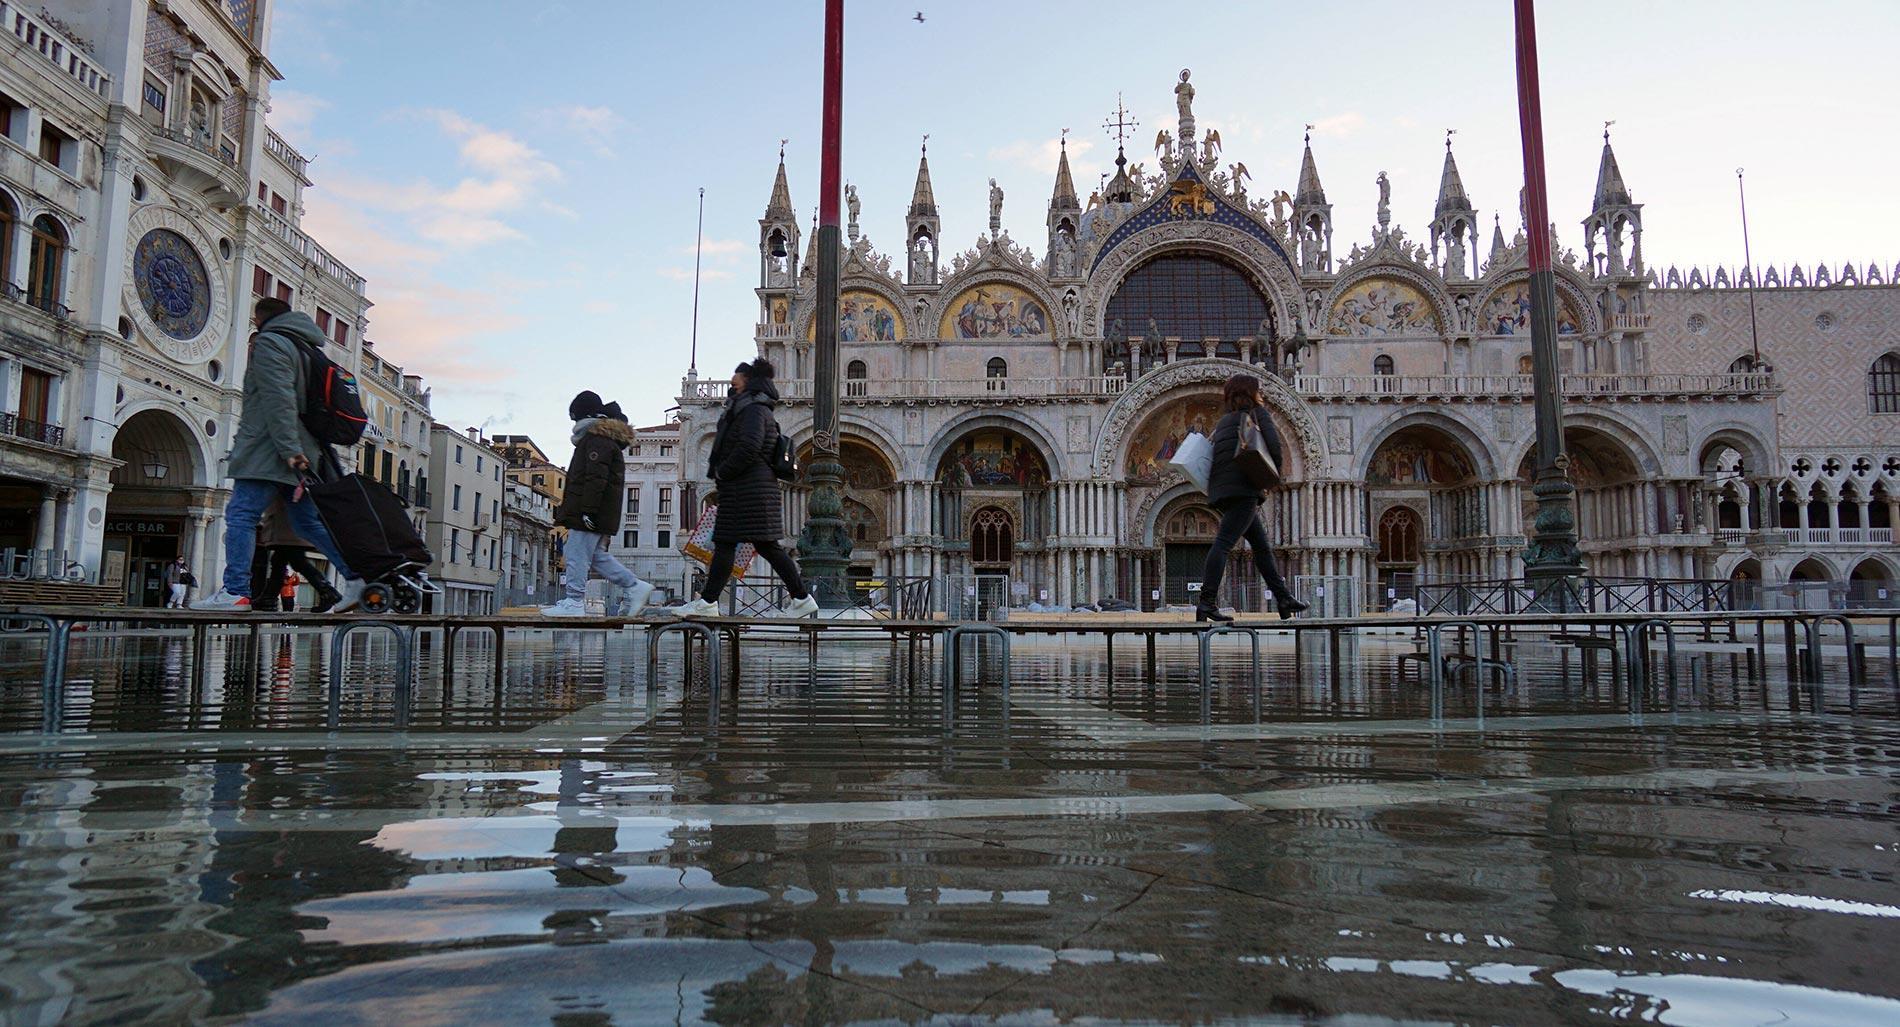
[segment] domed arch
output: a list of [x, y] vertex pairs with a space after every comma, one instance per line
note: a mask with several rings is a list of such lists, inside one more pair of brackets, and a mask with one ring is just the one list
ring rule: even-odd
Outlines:
[[[845, 437], [856, 435], [871, 443], [899, 476], [903, 476], [906, 469], [903, 458], [905, 449], [889, 431], [877, 422], [850, 411], [839, 411], [839, 435]], [[813, 434], [813, 411], [809, 405], [802, 405], [781, 420], [782, 430], [801, 448], [809, 444]]]
[[1046, 466], [1051, 481], [1070, 478], [1069, 469], [1060, 463], [1063, 453], [1053, 437], [1040, 425], [1029, 419], [1007, 413], [973, 410], [954, 418], [938, 429], [925, 449], [923, 463], [912, 467], [913, 476], [921, 478], [935, 478], [952, 446], [974, 431], [985, 428], [998, 428], [1021, 436], [1035, 447]]
[[1127, 448], [1135, 435], [1169, 399], [1195, 392], [1216, 393], [1221, 383], [1234, 374], [1251, 374], [1261, 379], [1269, 407], [1278, 417], [1278, 422], [1289, 429], [1283, 441], [1290, 457], [1285, 470], [1290, 481], [1324, 476], [1327, 470], [1326, 453], [1315, 417], [1304, 400], [1277, 376], [1262, 374], [1257, 367], [1228, 359], [1212, 358], [1169, 365], [1146, 376], [1118, 397], [1105, 417], [1091, 457], [1091, 466], [1096, 476], [1119, 477], [1127, 461]]
[[1439, 432], [1453, 440], [1470, 460], [1472, 475], [1481, 480], [1495, 480], [1499, 475], [1499, 456], [1493, 450], [1485, 431], [1469, 421], [1462, 413], [1448, 408], [1436, 410], [1414, 410], [1397, 412], [1367, 432], [1367, 442], [1362, 448], [1352, 475], [1356, 481], [1370, 481], [1375, 460], [1387, 443], [1402, 432], [1422, 428]]
[[[175, 488], [209, 488], [217, 484], [212, 474], [216, 459], [203, 432], [179, 415], [176, 408], [157, 399], [132, 405], [124, 410], [112, 443], [113, 458], [123, 463], [110, 474], [115, 486], [141, 486]], [[147, 473], [147, 468], [163, 465], [164, 471], [158, 476]]]
[[[1411, 264], [1388, 260], [1357, 264], [1336, 282], [1324, 300], [1322, 324], [1306, 326], [1311, 334], [1356, 336], [1415, 335], [1428, 336], [1449, 335], [1455, 325], [1452, 301], [1438, 276]], [[1416, 323], [1415, 317], [1408, 322], [1398, 305], [1408, 302], [1401, 297], [1390, 297], [1363, 331], [1347, 330], [1341, 319], [1342, 308], [1352, 303], [1362, 303], [1369, 294], [1377, 293], [1380, 280], [1396, 282], [1410, 290], [1427, 304], [1433, 323], [1428, 326]]]
[[[1601, 409], [1564, 412], [1566, 450], [1573, 436], [1582, 438], [1592, 433], [1612, 440], [1625, 451], [1639, 475], [1652, 478], [1661, 475], [1662, 462], [1653, 445], [1641, 429], [1618, 414]], [[1507, 467], [1518, 467], [1531, 458], [1536, 443], [1533, 434], [1518, 444]]]
[[1060, 298], [1034, 277], [1006, 268], [977, 266], [949, 279], [934, 299], [923, 308], [927, 323], [923, 327], [924, 336], [949, 341], [1053, 341], [1070, 337]]
[[1734, 450], [1742, 458], [1743, 476], [1778, 475], [1784, 471], [1771, 461], [1771, 447], [1759, 437], [1754, 427], [1741, 422], [1724, 422], [1706, 429], [1698, 439], [1692, 451], [1697, 454], [1697, 468], [1705, 478], [1710, 476], [1711, 461], [1719, 450], [1725, 448]]
[[[839, 284], [839, 299], [841, 310], [840, 341], [844, 343], [898, 341], [922, 335], [928, 337], [930, 326], [917, 324], [915, 316], [904, 296], [888, 282], [878, 276], [852, 275], [843, 277]], [[854, 300], [868, 295], [874, 301], [872, 305], [879, 311], [888, 313], [895, 324], [891, 339], [879, 338], [877, 332], [859, 332], [857, 338], [848, 338], [852, 321], [845, 318], [846, 309]], [[815, 332], [816, 299], [812, 294], [799, 296], [792, 312], [793, 339], [810, 340]], [[864, 322], [866, 326], [876, 325], [875, 321], [867, 318]]]

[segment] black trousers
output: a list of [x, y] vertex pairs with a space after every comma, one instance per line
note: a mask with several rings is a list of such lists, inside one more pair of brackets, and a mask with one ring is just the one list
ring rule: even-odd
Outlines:
[[[775, 541], [751, 543], [760, 557], [764, 558], [787, 586], [793, 598], [802, 599], [809, 594], [795, 560]], [[716, 602], [730, 578], [735, 560], [737, 543], [721, 543], [715, 542], [705, 584], [700, 597], [709, 602]]]
[[1246, 499], [1221, 506], [1222, 515], [1216, 536], [1205, 562], [1199, 605], [1208, 608], [1219, 607], [1220, 590], [1231, 551], [1243, 536], [1249, 544], [1255, 565], [1277, 601], [1290, 596], [1290, 591], [1281, 575], [1271, 550], [1264, 526], [1260, 521], [1258, 504]]
[[[321, 594], [333, 590], [322, 570], [314, 565], [303, 548], [298, 546], [262, 546], [252, 560], [252, 587], [253, 603], [268, 597], [267, 609], [282, 601], [278, 598], [289, 569], [293, 569]], [[289, 604], [282, 609], [292, 609]]]

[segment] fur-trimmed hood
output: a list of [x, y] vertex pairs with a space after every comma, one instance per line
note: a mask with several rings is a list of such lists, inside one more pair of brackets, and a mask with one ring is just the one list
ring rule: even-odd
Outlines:
[[585, 435], [592, 434], [605, 438], [616, 443], [623, 449], [630, 447], [635, 439], [634, 432], [628, 423], [611, 417], [589, 417], [576, 422], [572, 434], [572, 442], [578, 444]]

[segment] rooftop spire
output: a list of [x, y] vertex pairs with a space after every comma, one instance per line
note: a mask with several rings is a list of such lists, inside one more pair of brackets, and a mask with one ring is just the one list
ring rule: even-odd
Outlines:
[[1442, 171], [1440, 188], [1435, 210], [1435, 217], [1443, 217], [1450, 212], [1469, 211], [1473, 208], [1462, 182], [1451, 148], [1451, 136], [1456, 130], [1447, 130], [1446, 143], [1446, 154]]
[[1494, 212], [1494, 231], [1491, 246], [1489, 260], [1493, 267], [1501, 260], [1507, 249], [1504, 237], [1502, 233], [1500, 216]]
[[1609, 126], [1615, 122], [1605, 122], [1604, 142], [1593, 204], [1593, 209], [1598, 210], [1610, 207], [1632, 205], [1633, 200], [1622, 176], [1610, 143]]
[[913, 195], [909, 209], [909, 215], [913, 217], [937, 217], [938, 213], [934, 197], [927, 159], [927, 146], [928, 134], [923, 137], [920, 159]]
[[787, 140], [781, 140], [778, 165], [772, 193], [766, 209], [766, 216], [769, 220], [775, 216], [795, 217], [789, 193], [784, 160], [784, 153]]
[[1310, 133], [1313, 126], [1309, 123], [1304, 139], [1305, 145], [1295, 198], [1295, 203], [1300, 205], [1311, 204], [1326, 204], [1326, 198], [1319, 177], [1310, 144]]
[[1058, 210], [1077, 210], [1081, 207], [1074, 188], [1069, 162], [1066, 153], [1066, 134], [1068, 129], [1064, 128], [1062, 137], [1059, 161], [1050, 208]]

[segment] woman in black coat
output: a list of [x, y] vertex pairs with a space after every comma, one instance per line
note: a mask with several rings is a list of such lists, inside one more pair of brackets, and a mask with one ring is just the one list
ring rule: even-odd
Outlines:
[[1230, 621], [1234, 618], [1219, 611], [1219, 593], [1230, 552], [1241, 537], [1247, 540], [1256, 566], [1274, 596], [1278, 612], [1284, 620], [1308, 607], [1293, 597], [1276, 564], [1258, 511], [1266, 493], [1252, 486], [1234, 459], [1242, 424], [1249, 419], [1258, 427], [1261, 439], [1276, 465], [1283, 466], [1282, 444], [1267, 409], [1260, 380], [1249, 373], [1230, 376], [1223, 389], [1224, 414], [1211, 435], [1212, 456], [1207, 494], [1209, 503], [1222, 513], [1217, 533], [1205, 563], [1202, 587], [1196, 609], [1196, 621]]
[[684, 617], [716, 616], [718, 599], [730, 577], [738, 544], [750, 543], [784, 581], [793, 600], [783, 612], [790, 616], [808, 616], [817, 612], [817, 603], [804, 583], [795, 560], [778, 543], [784, 532], [779, 481], [769, 465], [782, 433], [773, 413], [780, 397], [773, 383], [774, 366], [762, 358], [738, 366], [732, 378], [732, 391], [717, 424], [707, 475], [716, 482], [718, 507], [713, 530], [713, 550], [702, 595], [675, 610]]

